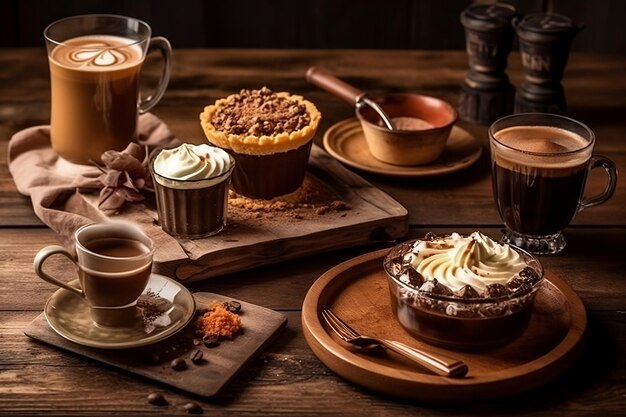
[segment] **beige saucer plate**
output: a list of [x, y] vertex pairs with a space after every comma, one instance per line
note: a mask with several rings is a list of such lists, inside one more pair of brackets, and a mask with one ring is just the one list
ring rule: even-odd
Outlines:
[[323, 140], [324, 147], [328, 153], [345, 164], [364, 171], [384, 175], [402, 177], [423, 177], [439, 175], [454, 172], [467, 167], [474, 163], [479, 159], [482, 152], [482, 148], [478, 140], [465, 130], [454, 125], [442, 156], [430, 164], [415, 166], [402, 166], [389, 164], [378, 160], [372, 156], [368, 149], [367, 144], [359, 120], [354, 117], [337, 123], [332, 126], [325, 132]]
[[[61, 336], [73, 342], [90, 347], [110, 349], [121, 349], [141, 346], [157, 342], [174, 334], [183, 328], [193, 318], [195, 311], [195, 300], [189, 291], [179, 283], [164, 276], [156, 274], [152, 274], [143, 294], [150, 292], [171, 302], [174, 306], [159, 317], [158, 322], [147, 324], [141, 319], [132, 327], [124, 328], [110, 328], [97, 326], [91, 319], [89, 307], [85, 300], [67, 290], [61, 289], [55, 292], [46, 303], [44, 310], [45, 316], [50, 326]], [[70, 284], [78, 287], [77, 280]]]

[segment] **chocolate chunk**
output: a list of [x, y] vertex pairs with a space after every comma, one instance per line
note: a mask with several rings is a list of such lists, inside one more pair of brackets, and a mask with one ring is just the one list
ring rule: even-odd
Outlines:
[[440, 283], [435, 279], [431, 280], [427, 280], [419, 289], [426, 292], [437, 295], [449, 296], [453, 296], [453, 291], [445, 285]]
[[204, 361], [203, 357], [203, 353], [201, 350], [197, 349], [193, 351], [190, 356], [190, 360], [195, 364], [199, 364], [203, 362]]
[[480, 298], [480, 296], [479, 292], [470, 285], [465, 285], [460, 289], [454, 292], [454, 295], [458, 297], [466, 299], [473, 298]]
[[208, 334], [210, 335], [205, 335], [202, 340], [205, 346], [210, 348], [215, 347], [219, 344], [219, 339], [217, 335], [216, 335]]
[[532, 282], [530, 278], [524, 278], [517, 276], [507, 282], [506, 287], [513, 293], [524, 292], [530, 290], [532, 287]]
[[404, 269], [398, 277], [401, 281], [409, 284], [415, 288], [420, 288], [425, 280], [423, 276], [417, 271], [411, 267], [405, 267]]
[[486, 286], [484, 293], [484, 298], [495, 298], [509, 296], [510, 292], [507, 287], [501, 284], [496, 283], [490, 284]]
[[185, 403], [182, 407], [188, 414], [203, 414], [203, 410], [201, 406], [198, 404], [194, 402], [187, 402], [189, 403]]
[[438, 237], [433, 232], [429, 232], [427, 233], [426, 233], [423, 239], [423, 240], [428, 241], [432, 241], [436, 239]]
[[532, 268], [528, 266], [518, 273], [518, 274], [520, 278], [528, 279], [531, 286], [534, 283], [539, 280], [539, 277], [536, 271]]
[[186, 369], [187, 369], [187, 365], [186, 361], [182, 358], [178, 357], [180, 358], [176, 358], [171, 361], [170, 366], [173, 370], [178, 371], [182, 371]]
[[238, 313], [241, 309], [241, 303], [240, 303], [236, 301], [232, 300], [224, 303], [224, 307], [229, 311], [233, 313]]

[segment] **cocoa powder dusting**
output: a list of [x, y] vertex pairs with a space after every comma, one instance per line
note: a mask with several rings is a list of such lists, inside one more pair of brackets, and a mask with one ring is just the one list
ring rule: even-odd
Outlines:
[[309, 219], [334, 212], [344, 212], [341, 216], [345, 216], [347, 211], [351, 210], [351, 206], [339, 198], [330, 188], [317, 178], [307, 175], [301, 187], [293, 193], [277, 197], [271, 200], [260, 200], [248, 198], [240, 195], [231, 190], [229, 192], [229, 216], [246, 220], [249, 219], [270, 218], [277, 214], [281, 214], [285, 217], [295, 220]]

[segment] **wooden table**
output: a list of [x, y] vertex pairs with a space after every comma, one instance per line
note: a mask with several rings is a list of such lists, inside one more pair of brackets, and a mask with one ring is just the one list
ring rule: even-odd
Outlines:
[[[173, 404], [194, 400], [202, 405], [205, 414], [362, 415], [504, 415], [622, 415], [626, 410], [626, 286], [624, 249], [626, 245], [626, 181], [620, 180], [615, 196], [608, 204], [580, 213], [566, 232], [568, 247], [561, 255], [540, 257], [546, 268], [563, 277], [581, 297], [589, 314], [588, 338], [585, 351], [572, 368], [553, 382], [514, 398], [460, 406], [439, 405], [398, 400], [371, 393], [336, 376], [313, 355], [302, 335], [300, 312], [307, 289], [323, 272], [342, 261], [390, 244], [374, 244], [272, 265], [192, 284], [190, 290], [215, 292], [284, 312], [290, 321], [278, 340], [236, 378], [217, 399], [205, 401], [36, 342], [23, 335], [24, 328], [40, 313], [45, 302], [55, 289], [35, 276], [31, 265], [35, 252], [45, 245], [57, 243], [56, 235], [35, 217], [29, 199], [18, 194], [7, 167], [7, 144], [12, 134], [24, 128], [49, 122], [49, 77], [44, 49], [0, 49], [0, 337], [0, 415], [180, 415], [186, 413], [174, 407], [162, 408], [149, 405], [145, 398], [150, 391], [164, 391]], [[317, 104], [324, 116], [320, 132], [339, 121], [353, 116], [352, 108], [304, 81], [304, 73], [310, 65], [322, 66], [367, 91], [412, 91], [435, 95], [456, 104], [460, 86], [468, 66], [465, 52], [368, 51], [175, 50], [171, 86], [154, 111], [182, 139], [196, 140], [203, 138], [197, 116], [204, 105], [243, 88], [257, 88], [263, 86], [302, 94]], [[419, 236], [428, 231], [440, 232], [480, 230], [495, 238], [500, 236], [501, 223], [492, 199], [488, 151], [477, 164], [461, 172], [436, 178], [399, 179], [362, 175], [404, 205], [409, 210], [410, 236]], [[626, 57], [572, 54], [563, 82], [567, 95], [570, 115], [588, 124], [597, 134], [596, 152], [611, 157], [622, 172], [626, 172]], [[509, 66], [509, 75], [516, 86], [521, 82], [520, 56], [512, 53]], [[487, 152], [486, 126], [459, 123], [481, 140]], [[600, 175], [590, 178], [589, 189], [598, 190], [603, 185]], [[321, 144], [321, 132], [315, 140]]]

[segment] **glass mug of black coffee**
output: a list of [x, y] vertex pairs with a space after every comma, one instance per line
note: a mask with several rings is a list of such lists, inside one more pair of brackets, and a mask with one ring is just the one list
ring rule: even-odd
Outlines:
[[[76, 164], [87, 164], [91, 161], [99, 162], [102, 153], [109, 150], [122, 151], [131, 142], [137, 139], [138, 114], [145, 113], [157, 103], [163, 95], [169, 82], [171, 47], [168, 41], [161, 37], [151, 37], [151, 27], [144, 22], [130, 17], [111, 15], [83, 15], [66, 18], [50, 24], [44, 31], [50, 69], [51, 97], [50, 135], [52, 147], [61, 158]], [[140, 96], [140, 76], [146, 55], [154, 49], [162, 55], [163, 65], [160, 79], [154, 93], [143, 100]]]
[[[558, 115], [543, 113], [520, 113], [499, 119], [490, 126], [489, 131], [492, 165], [493, 193], [500, 215], [504, 222], [505, 230], [502, 240], [537, 254], [554, 254], [563, 250], [566, 243], [561, 231], [572, 221], [577, 212], [606, 202], [613, 195], [617, 181], [617, 170], [615, 164], [605, 157], [592, 154], [596, 136], [589, 127], [573, 119]], [[608, 177], [607, 185], [602, 193], [588, 198], [583, 196], [588, 172], [597, 167], [604, 169]]]
[[[92, 319], [97, 325], [116, 327], [133, 327], [139, 317], [139, 312], [136, 305], [138, 299], [143, 292], [151, 275], [153, 255], [155, 249], [152, 240], [143, 233], [141, 229], [133, 224], [124, 222], [107, 222], [87, 225], [77, 229], [74, 235], [76, 257], [62, 246], [54, 245], [45, 247], [38, 252], [34, 260], [34, 268], [37, 275], [44, 280], [84, 298], [89, 305]], [[43, 266], [48, 257], [59, 253], [69, 258], [78, 268], [79, 289], [44, 272]]]

